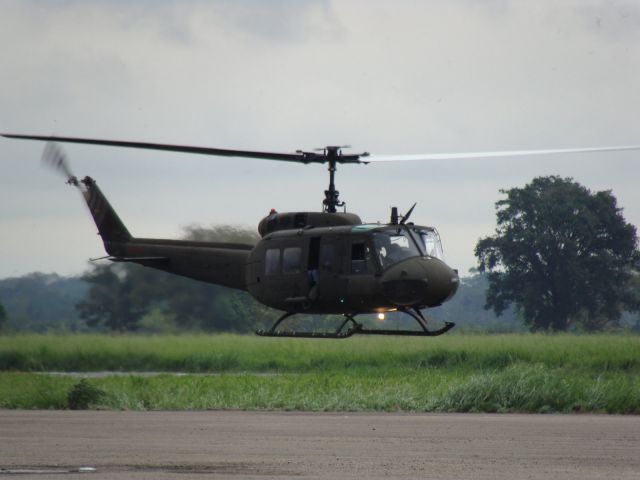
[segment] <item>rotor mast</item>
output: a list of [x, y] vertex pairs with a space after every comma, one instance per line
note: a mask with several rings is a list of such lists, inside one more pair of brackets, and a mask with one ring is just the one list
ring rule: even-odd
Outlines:
[[336, 190], [335, 185], [335, 173], [337, 169], [337, 165], [338, 159], [341, 155], [340, 147], [333, 146], [329, 146], [324, 149], [324, 154], [328, 164], [329, 178], [329, 185], [328, 189], [324, 191], [325, 195], [325, 199], [323, 201], [323, 212], [336, 213], [336, 207], [344, 207], [346, 203], [339, 200], [339, 191]]

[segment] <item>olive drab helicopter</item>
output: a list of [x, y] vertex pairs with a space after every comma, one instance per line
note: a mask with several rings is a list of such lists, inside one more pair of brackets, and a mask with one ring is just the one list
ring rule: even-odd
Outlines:
[[[343, 147], [329, 146], [318, 151], [287, 153], [249, 151], [125, 141], [34, 135], [1, 134], [5, 137], [49, 142], [42, 157], [65, 175], [67, 183], [81, 190], [101, 237], [109, 260], [116, 262], [131, 262], [209, 283], [247, 291], [261, 303], [284, 312], [270, 329], [256, 331], [261, 336], [324, 338], [346, 338], [356, 334], [428, 336], [438, 336], [450, 330], [455, 323], [447, 322], [439, 329], [430, 329], [421, 310], [439, 306], [453, 297], [459, 286], [458, 272], [445, 264], [441, 240], [436, 228], [408, 222], [415, 206], [402, 216], [394, 206], [388, 224], [363, 223], [359, 216], [347, 212], [334, 183], [337, 164], [365, 164], [378, 161], [411, 160], [437, 160], [640, 149], [636, 146], [414, 155], [398, 155], [344, 154]], [[113, 146], [219, 156], [252, 158], [291, 162], [328, 164], [329, 186], [324, 192], [323, 209], [319, 212], [272, 212], [260, 221], [258, 228], [261, 238], [256, 245], [133, 237], [94, 181], [89, 175], [80, 180], [73, 175], [57, 142]], [[288, 330], [281, 327], [286, 319], [297, 314], [335, 314], [344, 316], [337, 330], [326, 332]], [[383, 329], [367, 328], [355, 319], [357, 315], [376, 313], [382, 317], [388, 312], [402, 312], [417, 321], [418, 329]]]

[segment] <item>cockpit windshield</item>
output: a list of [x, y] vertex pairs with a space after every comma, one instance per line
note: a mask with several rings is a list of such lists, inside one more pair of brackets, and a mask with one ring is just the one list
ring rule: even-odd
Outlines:
[[444, 261], [444, 257], [442, 245], [438, 232], [434, 228], [416, 227], [413, 230], [422, 241], [423, 248], [426, 255], [434, 257]]
[[375, 249], [381, 264], [384, 269], [402, 260], [412, 257], [421, 256], [421, 254], [413, 240], [405, 229], [399, 228], [386, 231], [377, 231], [373, 233]]

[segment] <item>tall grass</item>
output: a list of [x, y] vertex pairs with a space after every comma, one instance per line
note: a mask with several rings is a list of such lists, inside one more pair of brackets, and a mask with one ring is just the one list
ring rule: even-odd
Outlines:
[[374, 337], [332, 341], [303, 339], [268, 339], [250, 336], [220, 335], [143, 336], [125, 335], [20, 335], [0, 337], [0, 371], [131, 371], [206, 372], [311, 372], [359, 367], [422, 369], [447, 368], [469, 370], [501, 369], [516, 364], [540, 364], [549, 367], [598, 372], [611, 371], [640, 372], [640, 336], [606, 335], [583, 335], [506, 334], [502, 335], [453, 335], [431, 338]]
[[183, 376], [164, 374], [145, 376], [138, 374], [112, 375], [89, 379], [90, 384], [104, 393], [90, 407], [117, 409], [260, 409], [334, 411], [552, 412], [599, 412], [640, 414], [640, 337], [616, 335], [595, 335], [591, 336], [510, 334], [497, 336], [475, 335], [454, 335], [435, 338], [356, 338], [342, 341], [271, 339], [232, 335], [203, 336], [112, 336], [82, 335], [54, 336], [22, 335], [0, 338], [0, 408], [68, 408], [69, 393], [79, 383], [79, 378], [41, 373], [54, 371], [71, 372], [109, 371], [118, 372], [188, 372]]

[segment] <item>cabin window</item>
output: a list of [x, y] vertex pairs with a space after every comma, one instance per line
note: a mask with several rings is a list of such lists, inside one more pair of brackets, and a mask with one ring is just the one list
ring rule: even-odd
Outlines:
[[330, 244], [323, 244], [320, 248], [320, 271], [332, 271], [335, 259], [335, 254], [334, 245]]
[[369, 247], [363, 242], [356, 242], [352, 244], [351, 257], [351, 274], [362, 274], [367, 273], [372, 270], [370, 266], [372, 263], [372, 257]]
[[301, 247], [290, 247], [284, 249], [283, 256], [283, 273], [297, 273], [301, 271], [302, 250]]
[[267, 249], [265, 257], [265, 275], [271, 275], [279, 273], [280, 261], [280, 249]]

